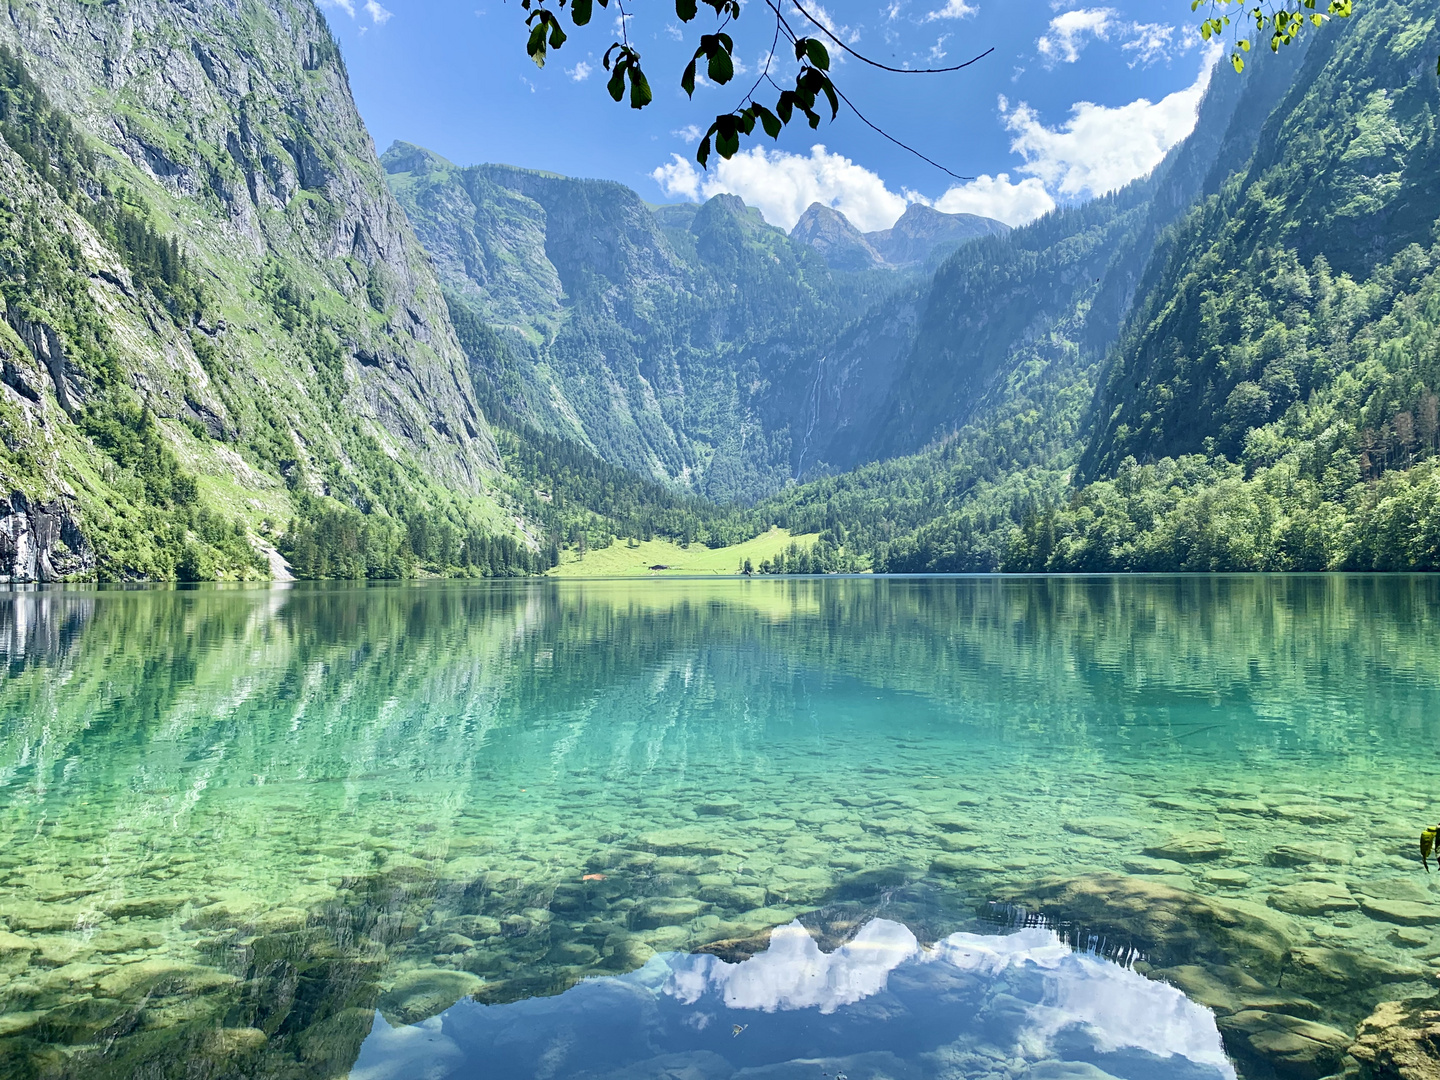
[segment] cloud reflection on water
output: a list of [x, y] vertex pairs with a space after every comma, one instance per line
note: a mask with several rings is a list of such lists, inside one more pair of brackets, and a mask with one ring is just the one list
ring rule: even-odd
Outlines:
[[351, 1080], [547, 1075], [620, 1080], [682, 1065], [704, 1080], [751, 1076], [784, 1064], [848, 1069], [853, 1076], [882, 1061], [886, 1075], [954, 1080], [991, 1074], [984, 1062], [1006, 1062], [1011, 1076], [1197, 1080], [1236, 1080], [1223, 1050], [1213, 1014], [1174, 989], [1095, 955], [1075, 952], [1048, 928], [1029, 928], [1007, 935], [955, 933], [926, 949], [901, 922], [873, 918], [847, 943], [827, 954], [798, 921], [774, 930], [768, 950], [735, 964], [707, 954], [661, 954], [630, 975], [588, 980], [558, 996], [487, 1007], [467, 1000], [416, 1028], [391, 1028], [379, 1018]]

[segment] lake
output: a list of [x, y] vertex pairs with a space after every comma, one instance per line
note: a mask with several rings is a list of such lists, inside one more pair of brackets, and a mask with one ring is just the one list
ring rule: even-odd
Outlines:
[[1332, 576], [524, 581], [231, 588], [58, 588], [0, 593], [0, 1075], [35, 1077], [593, 1077], [1052, 1080], [1320, 1076], [1339, 1069], [1356, 1025], [1380, 1002], [1433, 995], [1440, 956], [1440, 900], [1418, 854], [1419, 831], [1439, 821], [1440, 581], [1430, 577]]

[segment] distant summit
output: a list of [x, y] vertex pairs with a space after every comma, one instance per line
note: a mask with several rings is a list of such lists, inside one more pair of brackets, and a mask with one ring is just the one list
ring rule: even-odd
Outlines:
[[840, 212], [817, 201], [809, 206], [790, 233], [792, 239], [814, 248], [832, 269], [850, 271], [886, 267], [886, 261], [861, 232]]
[[878, 268], [899, 268], [922, 265], [938, 255], [943, 255], [971, 240], [986, 236], [1004, 236], [1011, 228], [996, 220], [972, 214], [948, 214], [920, 204], [911, 204], [891, 229], [862, 234], [840, 211], [816, 202], [807, 209], [791, 232], [791, 238], [814, 248], [833, 269], [851, 271]]

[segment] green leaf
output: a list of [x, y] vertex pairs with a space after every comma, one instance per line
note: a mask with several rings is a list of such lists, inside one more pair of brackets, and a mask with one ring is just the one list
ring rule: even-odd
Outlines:
[[697, 5], [696, 0], [676, 0], [675, 7], [677, 17], [683, 22], [688, 22], [693, 20], [697, 13]]
[[805, 52], [810, 64], [823, 71], [828, 71], [830, 66], [830, 60], [828, 52], [822, 42], [817, 39], [806, 39]]
[[733, 61], [729, 52], [720, 46], [710, 55], [707, 67], [708, 76], [714, 82], [720, 85], [728, 83], [734, 77], [734, 70]]
[[538, 22], [532, 27], [527, 44], [527, 53], [533, 59], [537, 66], [543, 69], [546, 59], [545, 32], [545, 22]]
[[642, 109], [653, 101], [653, 94], [645, 75], [638, 65], [632, 65], [630, 69], [630, 104], [633, 109]]
[[607, 89], [613, 100], [617, 102], [621, 101], [624, 95], [624, 70], [628, 63], [625, 59], [616, 61], [611, 77], [607, 83]]
[[758, 116], [765, 131], [772, 139], [778, 139], [782, 129], [781, 121], [768, 109], [763, 106], [756, 104], [751, 107]]
[[567, 37], [558, 19], [551, 18], [550, 23], [549, 47], [559, 49], [567, 39]]
[[711, 140], [708, 134], [702, 140], [697, 148], [696, 159], [699, 164], [704, 168], [708, 168], [707, 162], [711, 151]]
[[680, 84], [682, 88], [688, 96], [693, 97], [696, 81], [696, 60], [692, 59], [684, 70]]
[[1234, 69], [1237, 73], [1243, 72], [1245, 65], [1244, 59], [1237, 53], [1232, 53], [1231, 62]]
[[738, 131], [717, 133], [716, 148], [721, 157], [728, 160], [734, 156], [739, 150], [739, 138]]
[[593, 8], [593, 0], [572, 0], [571, 13], [573, 23], [577, 26], [583, 26], [588, 24], [592, 16]]

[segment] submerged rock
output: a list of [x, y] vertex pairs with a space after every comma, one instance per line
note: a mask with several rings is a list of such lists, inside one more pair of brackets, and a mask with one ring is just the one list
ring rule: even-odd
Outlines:
[[1359, 906], [1346, 888], [1338, 884], [1322, 882], [1303, 882], [1276, 890], [1269, 898], [1269, 904], [1279, 910], [1292, 914], [1314, 916], [1340, 911], [1355, 911]]
[[1203, 962], [1215, 965], [1242, 964], [1257, 977], [1275, 980], [1297, 936], [1294, 924], [1286, 917], [1256, 904], [1202, 895], [1149, 878], [1106, 873], [1078, 877], [1045, 879], [1027, 888], [1008, 891], [1000, 897], [1061, 922], [1084, 927], [1086, 932], [1102, 934], [1113, 942], [1138, 948], [1157, 967]]
[[1351, 1036], [1334, 1027], [1284, 1014], [1262, 1010], [1244, 1010], [1218, 1021], [1228, 1049], [1243, 1056], [1258, 1056], [1268, 1063], [1279, 1075], [1304, 1080], [1317, 1080], [1337, 1071], [1351, 1042]]
[[472, 995], [484, 985], [483, 980], [469, 972], [435, 969], [423, 969], [403, 973], [381, 998], [378, 1006], [388, 1022], [394, 1025], [416, 1023], [444, 1011], [463, 998]]
[[1167, 859], [1183, 863], [1213, 860], [1229, 854], [1230, 850], [1222, 834], [1214, 831], [1192, 831], [1173, 835], [1163, 843], [1144, 849], [1144, 854], [1154, 858]]
[[1375, 899], [1362, 896], [1359, 903], [1361, 910], [1369, 917], [1378, 921], [1393, 923], [1403, 926], [1429, 926], [1440, 922], [1440, 906], [1406, 900]]
[[1290, 867], [1320, 864], [1344, 865], [1355, 860], [1355, 849], [1348, 843], [1329, 841], [1313, 841], [1309, 842], [1291, 842], [1278, 845], [1267, 855], [1266, 860], [1271, 866]]
[[1348, 1051], [1358, 1064], [1360, 1077], [1364, 1080], [1432, 1080], [1440, 1076], [1440, 1011], [1435, 1008], [1440, 1002], [1433, 998], [1422, 1002], [1383, 1001], [1359, 1026], [1357, 1038]]

